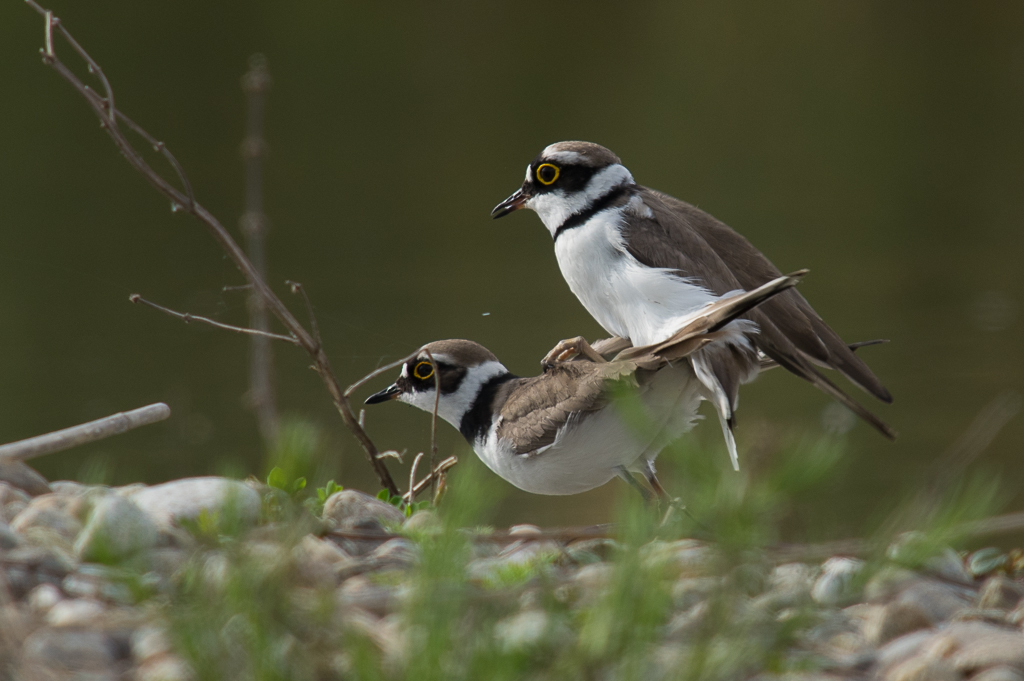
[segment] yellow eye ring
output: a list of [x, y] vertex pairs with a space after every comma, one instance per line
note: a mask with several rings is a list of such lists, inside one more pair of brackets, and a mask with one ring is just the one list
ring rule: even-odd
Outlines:
[[429, 379], [433, 376], [434, 370], [432, 364], [426, 361], [421, 361], [413, 368], [413, 376], [418, 379], [423, 380]]
[[[535, 174], [537, 181], [546, 186], [553, 184], [558, 178], [560, 174], [560, 168], [550, 163], [543, 163], [537, 167]], [[548, 168], [553, 170], [554, 174], [550, 176], [550, 179], [545, 180], [542, 176], [542, 171]]]

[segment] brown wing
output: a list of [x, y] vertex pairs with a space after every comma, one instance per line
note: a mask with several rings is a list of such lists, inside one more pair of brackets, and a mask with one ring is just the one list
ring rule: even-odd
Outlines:
[[[642, 193], [645, 203], [652, 209], [666, 239], [661, 251], [685, 234], [691, 233], [690, 241], [697, 238], [718, 256], [714, 261], [725, 266], [742, 288], [749, 290], [779, 276], [779, 270], [745, 238], [714, 217], [683, 201], [650, 189], [643, 189]], [[854, 383], [882, 401], [891, 402], [892, 397], [866, 364], [852, 352], [842, 340], [824, 321], [797, 290], [791, 290], [768, 301], [756, 312], [768, 318], [776, 329], [798, 350], [812, 360], [839, 371]], [[713, 279], [707, 279], [707, 285], [719, 295], [727, 291], [717, 289]], [[786, 344], [776, 343], [784, 353]], [[657, 259], [657, 254], [651, 253], [644, 256]], [[656, 266], [672, 267], [668, 264]]]
[[[692, 278], [718, 295], [737, 289], [749, 290], [779, 276], [779, 270], [744, 238], [705, 212], [672, 197], [644, 188], [640, 194], [654, 215], [626, 234], [629, 252], [639, 261], [650, 266], [675, 269], [683, 276]], [[890, 438], [896, 435], [887, 425], [847, 395], [814, 367], [816, 363], [838, 370], [856, 384], [883, 401], [891, 402], [892, 398], [864, 362], [856, 357], [796, 290], [786, 290], [744, 316], [758, 323], [760, 332], [751, 338], [757, 347], [776, 362], [838, 400]], [[713, 368], [720, 381], [730, 384], [729, 396], [734, 398], [737, 387], [728, 372], [729, 362], [723, 360]]]
[[635, 365], [629, 362], [615, 362], [599, 364], [588, 361], [559, 363], [540, 376], [522, 379], [508, 385], [505, 395], [499, 394], [497, 399], [506, 398], [498, 413], [502, 420], [497, 429], [497, 436], [513, 443], [515, 454], [528, 454], [553, 443], [559, 429], [572, 417], [597, 411], [608, 403], [607, 385], [609, 381], [626, 378], [635, 370]]

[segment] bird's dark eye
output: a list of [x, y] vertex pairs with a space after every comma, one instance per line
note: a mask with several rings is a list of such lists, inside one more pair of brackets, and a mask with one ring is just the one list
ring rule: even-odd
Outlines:
[[538, 166], [536, 170], [536, 177], [539, 182], [544, 185], [552, 185], [558, 178], [561, 170], [556, 166], [550, 163], [545, 163]]
[[434, 370], [432, 364], [427, 361], [421, 361], [413, 368], [413, 376], [418, 379], [423, 380], [429, 379], [433, 376]]

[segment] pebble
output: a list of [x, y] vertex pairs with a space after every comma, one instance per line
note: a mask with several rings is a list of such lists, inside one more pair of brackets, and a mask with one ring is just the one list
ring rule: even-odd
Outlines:
[[90, 630], [42, 628], [31, 634], [23, 644], [22, 661], [29, 667], [37, 666], [47, 669], [59, 671], [92, 672], [109, 670], [118, 658], [116, 644], [103, 632]]
[[17, 534], [4, 522], [0, 522], [0, 550], [9, 550], [15, 548], [20, 544], [20, 540]]
[[50, 626], [57, 627], [83, 627], [95, 622], [104, 612], [104, 607], [99, 601], [88, 599], [67, 599], [55, 603], [49, 610], [45, 619]]
[[31, 497], [25, 492], [11, 485], [6, 482], [0, 481], [0, 522], [9, 523], [30, 503]]
[[45, 478], [22, 461], [0, 461], [0, 480], [28, 493], [31, 497], [50, 493], [51, 489]]
[[39, 614], [46, 614], [54, 605], [62, 600], [63, 595], [60, 589], [53, 585], [48, 583], [44, 583], [37, 586], [27, 595], [26, 599], [30, 607]]
[[916, 603], [896, 601], [885, 605], [874, 611], [872, 615], [864, 622], [864, 636], [867, 641], [875, 645], [882, 645], [905, 634], [930, 627], [932, 622], [927, 613], [922, 610]]
[[971, 590], [946, 583], [927, 578], [923, 578], [915, 581], [901, 591], [895, 601], [914, 606], [924, 614], [933, 625], [951, 619], [960, 611], [970, 608], [974, 601], [974, 595]]
[[156, 545], [159, 537], [158, 528], [150, 516], [131, 500], [115, 495], [108, 495], [97, 502], [88, 521], [75, 542], [75, 552], [84, 561], [107, 563], [117, 562], [138, 552]]
[[442, 530], [443, 526], [440, 520], [434, 511], [427, 509], [414, 512], [411, 517], [406, 520], [403, 525], [403, 531], [410, 533], [434, 533]]
[[961, 676], [948, 660], [931, 658], [915, 657], [896, 666], [884, 677], [886, 681], [960, 681]]
[[332, 495], [325, 502], [322, 517], [333, 528], [340, 531], [356, 531], [385, 532], [389, 526], [400, 526], [405, 520], [404, 513], [394, 506], [356, 490], [343, 490]]
[[1009, 562], [1009, 557], [999, 549], [994, 547], [987, 547], [974, 552], [970, 556], [968, 560], [968, 569], [971, 574], [977, 577], [983, 576], [1000, 569], [1006, 568]]
[[134, 677], [135, 681], [190, 681], [196, 677], [193, 671], [183, 660], [176, 656], [167, 654], [143, 662], [136, 671]]
[[132, 633], [130, 643], [132, 656], [136, 661], [143, 662], [152, 658], [165, 655], [172, 652], [172, 646], [166, 630], [162, 626], [146, 625]]
[[971, 681], [1024, 681], [1024, 673], [1011, 667], [1005, 666], [997, 666], [985, 670], [973, 676]]
[[1008, 666], [1024, 671], [1024, 635], [1018, 630], [1003, 629], [990, 625], [986, 625], [989, 631], [963, 642], [952, 657], [952, 662], [959, 671], [969, 674], [994, 666]]
[[994, 575], [986, 580], [980, 591], [978, 599], [978, 607], [984, 609], [995, 608], [1005, 610], [1013, 610], [1024, 597], [1024, 585], [1001, 575]]
[[140, 509], [147, 514], [159, 526], [173, 526], [183, 519], [196, 519], [204, 510], [209, 513], [236, 514], [238, 519], [246, 523], [253, 523], [259, 518], [262, 502], [259, 494], [249, 486], [236, 480], [213, 476], [182, 479], [141, 489], [128, 497]]
[[834, 557], [829, 559], [823, 564], [820, 576], [816, 580], [811, 590], [811, 598], [819, 604], [833, 606], [840, 606], [855, 602], [861, 596], [861, 589], [856, 588], [857, 580], [865, 566], [864, 561], [857, 559], [845, 557]]
[[82, 528], [81, 522], [64, 511], [61, 505], [53, 503], [53, 495], [46, 495], [36, 498], [14, 518], [9, 527], [14, 531], [23, 536], [31, 536], [30, 530], [37, 529], [48, 530], [68, 542], [73, 542]]
[[528, 650], [546, 642], [550, 642], [549, 631], [551, 627], [551, 617], [542, 610], [526, 610], [498, 622], [495, 626], [495, 639], [505, 652], [516, 652]]
[[348, 578], [337, 591], [336, 603], [343, 608], [358, 607], [380, 616], [387, 614], [397, 603], [394, 589], [375, 584], [366, 577], [361, 575]]
[[403, 569], [411, 567], [419, 561], [420, 555], [420, 550], [418, 545], [404, 538], [394, 538], [383, 543], [368, 556], [378, 569]]
[[508, 536], [525, 537], [537, 537], [543, 534], [540, 527], [532, 524], [518, 524], [510, 527], [508, 531]]
[[339, 571], [354, 564], [355, 560], [346, 552], [332, 542], [312, 535], [306, 535], [292, 550], [292, 557], [299, 575], [304, 583], [314, 586], [336, 586], [338, 582]]

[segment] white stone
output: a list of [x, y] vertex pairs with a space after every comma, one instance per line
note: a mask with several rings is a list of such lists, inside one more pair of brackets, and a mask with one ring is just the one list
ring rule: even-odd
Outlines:
[[196, 519], [203, 511], [237, 514], [239, 519], [246, 522], [253, 522], [260, 516], [261, 500], [257, 492], [243, 483], [232, 479], [217, 477], [198, 477], [178, 480], [142, 489], [128, 497], [158, 524], [164, 526], [171, 526], [183, 519]]
[[75, 543], [75, 552], [83, 561], [108, 562], [116, 561], [156, 545], [158, 538], [158, 528], [150, 516], [129, 499], [114, 495], [108, 495], [97, 502], [88, 522]]
[[855, 580], [865, 565], [861, 560], [844, 557], [834, 557], [825, 562], [822, 567], [822, 572], [812, 587], [811, 594], [812, 599], [819, 604], [835, 606], [848, 603], [855, 599], [857, 595], [854, 586]]
[[130, 642], [133, 658], [139, 663], [172, 652], [172, 646], [165, 628], [153, 625], [147, 625], [133, 631]]
[[97, 601], [89, 599], [70, 599], [60, 601], [52, 606], [46, 616], [46, 622], [52, 627], [83, 627], [92, 623], [104, 613], [104, 606]]
[[31, 608], [36, 612], [40, 614], [45, 614], [57, 603], [63, 599], [61, 591], [54, 585], [47, 583], [42, 583], [33, 589], [28, 595], [27, 600]]

